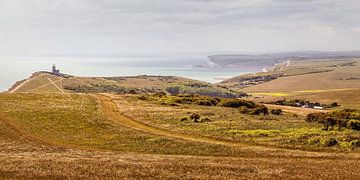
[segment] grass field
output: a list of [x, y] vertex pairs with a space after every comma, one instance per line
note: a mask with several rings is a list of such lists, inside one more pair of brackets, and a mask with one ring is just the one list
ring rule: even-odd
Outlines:
[[[208, 124], [209, 128], [205, 130], [207, 125], [190, 123], [178, 124], [178, 120], [174, 121], [155, 115], [162, 111], [178, 113], [182, 113], [182, 108], [189, 109], [203, 113], [206, 109], [194, 107], [166, 107], [135, 100], [133, 96], [117, 96], [112, 98], [118, 103], [119, 113], [115, 109], [112, 113], [120, 118], [124, 117], [120, 113], [126, 109], [128, 115], [134, 116], [138, 110], [133, 107], [134, 103], [139, 103], [149, 115], [149, 122], [145, 121], [139, 117], [138, 121], [150, 127], [156, 124], [156, 128], [169, 133], [176, 131], [180, 136], [161, 134], [131, 127], [114, 117], [108, 117], [102, 106], [102, 100], [96, 98], [100, 96], [73, 94], [6, 94], [2, 93], [0, 99], [0, 178], [138, 178], [170, 178], [174, 179], [191, 178], [201, 179], [216, 178], [289, 178], [344, 178], [349, 179], [360, 175], [358, 162], [360, 157], [355, 151], [343, 152], [311, 152], [273, 148], [277, 145], [267, 147], [248, 145], [236, 142], [243, 142], [250, 143], [237, 138], [248, 138], [250, 133], [255, 140], [261, 142], [258, 138], [264, 134], [277, 133], [274, 129], [275, 120], [253, 120], [240, 116], [236, 118], [231, 123], [229, 116], [220, 121], [212, 117], [215, 122]], [[298, 127], [302, 122], [295, 117], [288, 121], [289, 126]], [[286, 123], [281, 123], [290, 115], [285, 115], [283, 119], [276, 122], [281, 129], [287, 129]], [[214, 113], [226, 112], [232, 115], [233, 109], [214, 109]], [[223, 137], [223, 132], [233, 133], [230, 137]], [[213, 127], [218, 126], [219, 134], [214, 134]], [[154, 106], [154, 112], [149, 112], [149, 105]], [[314, 129], [309, 133], [319, 133], [318, 129]], [[249, 121], [248, 125], [242, 124], [242, 120]], [[208, 141], [202, 141], [202, 137], [207, 137]], [[233, 128], [228, 127], [237, 124], [241, 124]], [[263, 126], [263, 131], [255, 130]], [[229, 143], [211, 143], [214, 142], [235, 142]], [[182, 139], [182, 134], [187, 137]]]
[[[331, 69], [331, 71], [324, 72], [318, 73], [306, 73], [302, 74], [298, 73], [293, 75], [290, 75], [273, 80], [272, 81], [263, 83], [253, 86], [242, 89], [246, 92], [258, 93], [265, 92], [305, 92], [318, 91], [332, 89], [356, 89], [360, 88], [360, 70], [360, 65], [358, 61], [350, 66], [333, 66], [338, 63], [342, 61], [330, 61], [333, 65], [315, 61], [316, 62], [311, 62], [303, 63], [299, 62], [294, 71], [298, 71], [304, 68], [318, 68], [322, 67]], [[272, 73], [278, 73], [277, 71]]]
[[43, 72], [37, 72], [31, 77], [27, 81], [17, 84], [12, 87], [11, 92], [16, 93], [60, 93], [63, 91], [68, 92], [72, 92], [67, 88], [77, 88], [83, 86], [93, 87], [106, 86], [129, 89], [137, 89], [145, 91], [164, 91], [167, 86], [172, 83], [205, 83], [198, 81], [180, 77], [168, 76], [137, 76], [115, 77], [84, 77], [68, 76], [62, 77]]
[[[118, 105], [120, 112], [141, 122], [150, 126], [162, 128], [170, 131], [179, 132], [187, 134], [192, 134], [239, 142], [244, 142], [250, 144], [291, 148], [297, 148], [311, 150], [347, 150], [346, 145], [344, 148], [340, 143], [338, 146], [330, 148], [321, 146], [321, 143], [314, 145], [307, 142], [315, 139], [324, 140], [328, 138], [337, 138], [340, 142], [346, 143], [346, 137], [352, 137], [352, 139], [360, 139], [360, 133], [356, 131], [345, 130], [341, 131], [330, 131], [326, 132], [321, 130], [322, 125], [314, 123], [308, 123], [304, 121], [306, 113], [314, 112], [315, 110], [301, 109], [303, 113], [295, 116], [290, 113], [286, 113], [280, 116], [275, 115], [263, 116], [248, 115], [240, 113], [238, 109], [234, 108], [201, 106], [193, 105], [168, 106], [146, 101], [139, 101], [136, 96], [115, 96], [114, 98]], [[190, 120], [186, 121], [179, 121], [183, 117], [188, 117], [193, 113], [198, 113], [203, 117], [209, 118], [212, 122], [195, 123]], [[293, 111], [284, 109], [284, 111], [291, 112]]]
[[[313, 102], [319, 102], [325, 104], [336, 102], [340, 104], [342, 108], [360, 108], [359, 98], [360, 96], [360, 64], [358, 59], [354, 59], [350, 60], [325, 60], [303, 61], [297, 61], [291, 62], [289, 66], [276, 66], [273, 71], [255, 74], [253, 76], [260, 74], [270, 75], [273, 74], [283, 74], [283, 76], [277, 78], [277, 79], [252, 85], [248, 87], [239, 87], [239, 82], [236, 80], [243, 77], [242, 76], [222, 82], [222, 84], [230, 88], [243, 91], [251, 95], [248, 99], [260, 102], [268, 102], [283, 99], [301, 99]], [[325, 71], [314, 71], [316, 70], [322, 69]]]
[[[241, 108], [232, 108], [216, 106], [202, 106], [194, 104], [167, 103], [141, 98], [150, 94], [133, 95], [129, 94], [95, 94], [72, 93], [64, 87], [72, 86], [111, 87], [138, 88], [150, 90], [155, 89], [162, 90], [171, 83], [192, 81], [184, 78], [148, 76], [105, 78], [73, 77], [61, 77], [41, 72], [27, 81], [18, 82], [13, 88], [13, 93], [0, 93], [0, 179], [14, 178], [25, 179], [120, 179], [124, 178], [137, 179], [358, 179], [360, 175], [360, 149], [359, 144], [360, 132], [347, 129], [324, 131], [321, 124], [304, 121], [306, 115], [313, 112], [326, 112], [317, 110], [273, 105], [267, 105], [270, 110], [280, 108], [284, 111], [282, 115], [250, 115], [242, 112]], [[341, 106], [335, 109], [350, 108], [360, 108], [360, 84], [359, 63], [346, 62], [342, 64], [337, 61], [310, 61], [306, 63], [295, 62], [288, 66], [277, 66], [273, 73], [285, 73], [287, 76], [242, 89], [252, 95], [246, 99], [258, 102], [268, 102], [281, 99], [301, 99], [328, 104], [336, 101]], [[195, 122], [189, 117], [195, 113], [201, 116], [200, 122]]]

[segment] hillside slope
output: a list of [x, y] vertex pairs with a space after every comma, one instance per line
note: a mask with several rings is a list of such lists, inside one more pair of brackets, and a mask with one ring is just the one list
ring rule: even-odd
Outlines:
[[245, 54], [215, 55], [209, 56], [208, 61], [208, 66], [211, 67], [234, 68], [259, 68], [261, 69], [265, 67], [269, 67], [275, 64], [280, 62], [289, 60], [294, 61], [305, 61], [329, 59], [329, 60], [344, 59], [351, 59], [360, 57], [360, 51], [350, 51], [346, 52], [336, 51], [332, 52], [312, 51], [302, 51], [294, 52], [275, 53], [261, 54]]
[[166, 92], [172, 94], [182, 93], [185, 94], [198, 94], [210, 96], [216, 96], [233, 98], [243, 95], [240, 93], [232, 91], [218, 85], [214, 85], [204, 82], [181, 77], [169, 76], [145, 76], [147, 75], [137, 76], [111, 77], [79, 77], [68, 75], [59, 76], [46, 72], [38, 72], [33, 74], [30, 78], [16, 83], [13, 87], [9, 89], [10, 93], [85, 93], [129, 93], [133, 94], [140, 93], [155, 93]]
[[295, 150], [275, 149], [256, 147], [236, 147], [210, 142], [196, 142], [189, 140], [175, 137], [171, 138], [151, 132], [146, 132], [124, 126], [116, 118], [103, 116], [102, 108], [106, 108], [114, 113], [120, 113], [112, 108], [101, 107], [93, 96], [88, 95], [72, 94], [63, 95], [57, 94], [16, 94], [0, 93], [0, 178], [53, 179], [88, 179], [149, 178], [174, 179], [180, 178], [199, 179], [223, 178], [227, 179], [246, 178], [297, 178], [304, 179], [325, 178], [323, 179], [334, 178], [349, 179], [359, 176], [359, 155], [355, 153], [342, 153], [308, 152]]
[[302, 99], [314, 102], [327, 103], [338, 102], [342, 107], [356, 108], [360, 107], [360, 103], [358, 100], [360, 96], [360, 59], [353, 59], [351, 60], [325, 60], [301, 61], [286, 63], [282, 63], [275, 66], [272, 71], [245, 75], [229, 79], [222, 82], [220, 84], [231, 89], [240, 90], [254, 96], [253, 99], [259, 101], [265, 102], [283, 99]]
[[352, 60], [329, 60], [297, 61], [296, 62], [288, 61], [275, 65], [272, 69], [266, 72], [242, 75], [222, 81], [220, 84], [233, 89], [241, 89], [247, 92], [268, 92], [312, 90], [327, 89], [356, 88], [360, 87], [360, 59], [354, 59]]

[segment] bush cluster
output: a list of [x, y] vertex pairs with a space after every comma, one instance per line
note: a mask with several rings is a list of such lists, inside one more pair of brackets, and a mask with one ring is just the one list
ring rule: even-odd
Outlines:
[[222, 100], [218, 105], [218, 106], [227, 107], [237, 108], [242, 107], [251, 108], [251, 109], [256, 107], [257, 106], [256, 103], [255, 103], [251, 101], [244, 100], [238, 99], [224, 99], [226, 100]]
[[318, 102], [311, 102], [306, 100], [296, 99], [290, 100], [282, 99], [284, 100], [280, 100], [270, 103], [273, 104], [286, 106], [301, 107], [307, 105], [318, 106], [326, 108], [332, 108], [337, 107], [339, 106], [337, 102], [335, 102], [328, 104], [322, 104]]
[[[138, 100], [146, 100], [159, 102], [159, 104], [176, 106], [180, 104], [191, 104], [203, 106], [214, 106], [234, 108], [239, 108], [239, 112], [241, 113], [253, 115], [268, 115], [269, 111], [267, 107], [263, 105], [256, 104], [255, 102], [239, 99], [229, 99], [216, 97], [212, 97], [196, 95], [185, 95], [181, 94], [170, 96], [160, 93], [162, 94], [156, 93], [158, 94], [149, 95], [145, 96], [145, 95], [139, 97]], [[272, 111], [272, 114], [281, 115], [283, 110], [277, 109], [274, 111]]]
[[197, 113], [192, 113], [189, 117], [185, 116], [181, 117], [180, 120], [180, 121], [185, 122], [183, 121], [188, 121], [189, 119], [196, 123], [211, 122], [211, 120], [209, 118], [205, 117], [201, 117], [201, 115]]
[[336, 125], [340, 131], [342, 127], [345, 127], [349, 129], [356, 130], [360, 130], [360, 111], [351, 109], [345, 109], [343, 110], [326, 113], [321, 113], [323, 112], [317, 113], [312, 113], [308, 114], [305, 120], [308, 122], [316, 122], [320, 123], [324, 125], [324, 130], [328, 131], [330, 126], [333, 130], [333, 127]]
[[76, 93], [110, 93], [129, 94], [137, 94], [141, 93], [141, 90], [134, 88], [127, 88], [119, 86], [113, 85], [94, 84], [89, 84], [91, 85], [72, 86], [65, 86], [64, 89], [69, 90]]
[[246, 96], [246, 94], [245, 93], [237, 92], [227, 89], [223, 87], [213, 85], [204, 83], [185, 83], [181, 84], [173, 84], [169, 85], [166, 89], [166, 91], [172, 95], [185, 94], [194, 94], [198, 95], [214, 97], [231, 98], [236, 98]]
[[269, 112], [271, 112], [271, 114], [276, 115], [282, 115], [283, 111], [282, 113], [282, 109], [273, 109]]

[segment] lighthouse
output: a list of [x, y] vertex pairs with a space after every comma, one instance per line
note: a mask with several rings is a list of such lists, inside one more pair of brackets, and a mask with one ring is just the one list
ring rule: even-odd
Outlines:
[[53, 63], [52, 70], [52, 74], [57, 75], [61, 75], [60, 70], [56, 69], [56, 65], [54, 64]]

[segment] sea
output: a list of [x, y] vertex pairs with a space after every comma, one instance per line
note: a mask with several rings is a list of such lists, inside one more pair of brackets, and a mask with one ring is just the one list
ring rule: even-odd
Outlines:
[[258, 69], [220, 68], [207, 68], [207, 57], [201, 56], [167, 56], [145, 57], [46, 57], [40, 56], [42, 57], [0, 57], [0, 92], [8, 90], [14, 83], [20, 80], [28, 78], [33, 73], [39, 71], [50, 71], [54, 63], [58, 69], [63, 73], [78, 76], [104, 77], [121, 76], [150, 75], [179, 76], [199, 80], [211, 83], [215, 83], [227, 78], [234, 77], [243, 74], [260, 71]]

